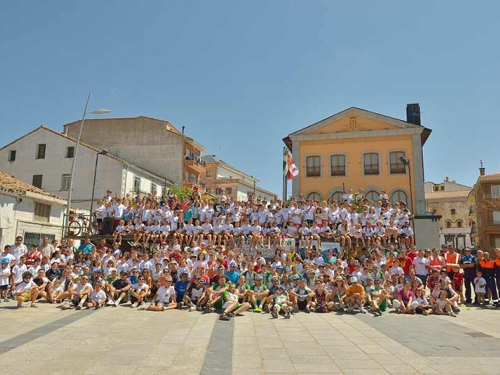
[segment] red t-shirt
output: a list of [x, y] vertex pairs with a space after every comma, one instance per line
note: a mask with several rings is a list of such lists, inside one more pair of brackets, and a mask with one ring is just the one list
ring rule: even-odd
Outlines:
[[455, 272], [453, 278], [453, 284], [459, 286], [463, 285], [464, 277], [463, 273], [457, 272]]
[[410, 256], [407, 256], [403, 257], [398, 257], [399, 263], [400, 261], [400, 266], [403, 270], [405, 275], [409, 275], [409, 271], [412, 266], [413, 262], [412, 258], [408, 257]]

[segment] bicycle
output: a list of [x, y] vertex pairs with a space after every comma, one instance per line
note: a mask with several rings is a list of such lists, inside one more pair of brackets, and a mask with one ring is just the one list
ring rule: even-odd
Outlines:
[[79, 213], [81, 214], [76, 214], [75, 220], [70, 222], [68, 226], [68, 236], [91, 236], [98, 233], [97, 219], [94, 213], [91, 221], [89, 216]]

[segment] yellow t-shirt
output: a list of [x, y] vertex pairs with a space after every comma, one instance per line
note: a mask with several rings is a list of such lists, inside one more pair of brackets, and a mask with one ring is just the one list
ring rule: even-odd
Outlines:
[[361, 285], [357, 283], [347, 287], [345, 295], [348, 296], [350, 296], [356, 293], [363, 295], [365, 294], [365, 291], [362, 285]]

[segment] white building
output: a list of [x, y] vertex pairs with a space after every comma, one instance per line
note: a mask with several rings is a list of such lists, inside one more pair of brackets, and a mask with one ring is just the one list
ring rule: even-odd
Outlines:
[[256, 198], [264, 199], [268, 201], [278, 195], [256, 185], [260, 180], [237, 169], [214, 155], [207, 155], [201, 158], [206, 164], [206, 172], [202, 177], [202, 181], [205, 185], [207, 192], [217, 195], [226, 195], [236, 201], [246, 201], [252, 193]]
[[39, 244], [44, 236], [50, 239], [60, 239], [61, 235], [61, 226], [63, 222], [63, 216], [66, 206], [66, 200], [62, 198], [19, 180], [12, 177], [5, 173], [0, 172], [0, 246], [3, 251], [5, 245], [14, 243], [15, 237], [20, 236], [24, 236], [24, 241], [28, 246], [34, 243]]
[[[38, 187], [52, 194], [67, 198], [71, 175], [71, 169], [76, 141], [70, 137], [52, 130], [44, 126], [41, 126], [0, 149], [0, 170], [15, 178]], [[121, 196], [138, 192], [149, 193], [156, 191], [156, 195], [161, 195], [163, 189], [170, 186], [171, 182], [149, 171], [109, 153], [105, 155], [97, 155], [102, 151], [84, 143], [80, 143], [75, 168], [75, 178], [73, 183], [72, 206], [90, 210], [94, 176], [96, 171], [96, 179], [94, 195], [95, 200], [103, 197], [108, 189]], [[97, 171], [96, 167], [96, 158], [98, 158]]]

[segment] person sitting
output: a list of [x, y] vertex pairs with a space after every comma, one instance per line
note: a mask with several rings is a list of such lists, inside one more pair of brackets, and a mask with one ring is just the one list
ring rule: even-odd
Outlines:
[[347, 306], [347, 311], [352, 312], [356, 309], [363, 313], [366, 313], [366, 311], [363, 307], [365, 296], [365, 291], [362, 285], [359, 284], [357, 277], [353, 276], [350, 279], [350, 284], [347, 288], [345, 293], [344, 302]]

